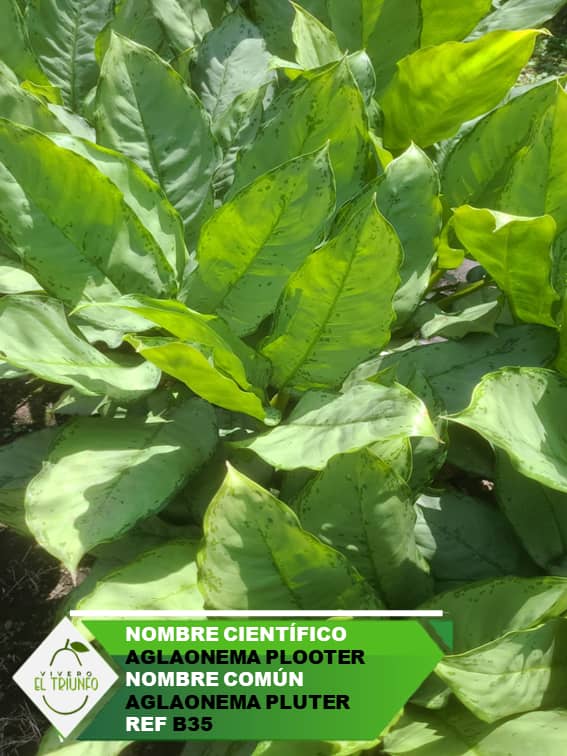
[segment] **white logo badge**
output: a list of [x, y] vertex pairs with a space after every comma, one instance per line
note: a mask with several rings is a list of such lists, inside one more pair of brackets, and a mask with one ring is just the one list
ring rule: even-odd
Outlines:
[[72, 732], [114, 684], [119, 677], [94, 648], [77, 630], [69, 619], [64, 618], [14, 675], [13, 679], [62, 735], [66, 737]]

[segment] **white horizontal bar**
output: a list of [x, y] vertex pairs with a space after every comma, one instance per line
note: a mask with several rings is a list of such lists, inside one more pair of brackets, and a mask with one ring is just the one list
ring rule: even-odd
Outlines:
[[299, 617], [312, 618], [442, 618], [444, 614], [443, 610], [299, 610], [189, 610], [185, 611], [175, 610], [70, 610], [70, 616], [80, 618], [115, 618], [124, 619], [147, 618], [197, 619], [218, 618], [294, 618]]

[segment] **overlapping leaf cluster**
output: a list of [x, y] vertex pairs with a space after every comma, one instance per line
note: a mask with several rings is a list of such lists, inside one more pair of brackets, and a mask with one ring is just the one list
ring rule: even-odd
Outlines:
[[[246, 0], [0, 0], [0, 378], [23, 376], [62, 385], [54, 426], [0, 447], [0, 520], [33, 538], [73, 572], [87, 553], [96, 559], [89, 578], [70, 598], [82, 608], [443, 608], [455, 619], [456, 643], [389, 733], [371, 743], [188, 745], [186, 754], [353, 754], [372, 749], [389, 754], [560, 754], [567, 736], [567, 624], [567, 343], [564, 326], [567, 278], [567, 96], [562, 79], [515, 86], [544, 22], [564, 4], [561, 0], [469, 0], [354, 0]], [[39, 751], [82, 753], [80, 744], [60, 747], [50, 732]], [[101, 754], [120, 753], [125, 744], [104, 744]]]

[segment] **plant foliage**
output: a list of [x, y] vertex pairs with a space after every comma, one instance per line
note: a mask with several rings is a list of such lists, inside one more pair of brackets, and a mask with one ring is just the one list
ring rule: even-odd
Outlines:
[[[266, 609], [443, 608], [455, 620], [456, 644], [389, 731], [371, 743], [220, 745], [214, 753], [345, 755], [372, 749], [388, 754], [559, 754], [567, 738], [567, 365], [567, 96], [562, 78], [516, 86], [543, 25], [565, 1], [343, 0], [60, 0], [0, 0], [0, 380], [23, 376], [61, 386], [54, 427], [15, 439], [0, 448], [0, 521], [33, 538], [73, 573], [86, 553], [95, 561], [90, 578], [70, 599], [79, 607]], [[60, 747], [49, 732], [39, 752], [84, 753], [79, 743]], [[126, 744], [115, 743], [102, 750], [119, 754]], [[190, 744], [186, 754], [213, 752]]]

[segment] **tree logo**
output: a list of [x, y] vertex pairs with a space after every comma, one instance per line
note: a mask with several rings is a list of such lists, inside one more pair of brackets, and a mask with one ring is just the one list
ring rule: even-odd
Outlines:
[[68, 619], [63, 619], [14, 675], [13, 679], [63, 736], [68, 736], [109, 690], [119, 677], [95, 649], [89, 644]]

